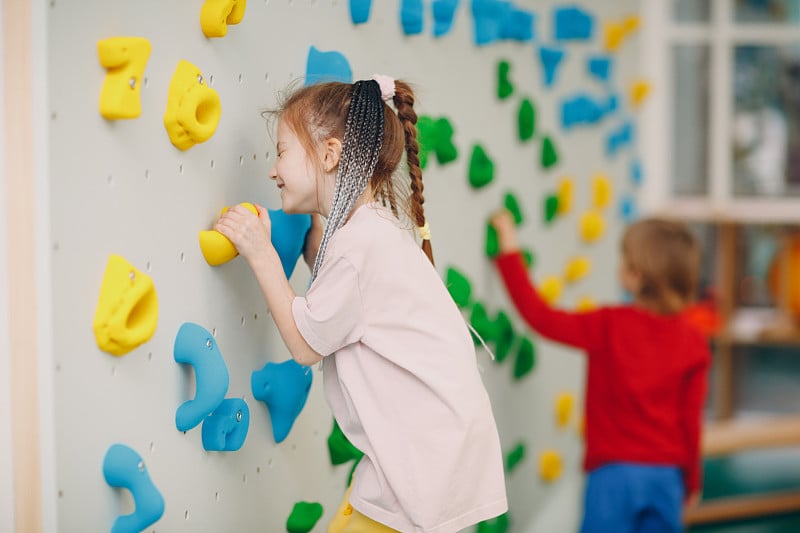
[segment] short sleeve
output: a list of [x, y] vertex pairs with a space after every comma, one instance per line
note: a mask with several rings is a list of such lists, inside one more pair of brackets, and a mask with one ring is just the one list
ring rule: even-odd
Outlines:
[[359, 340], [363, 334], [362, 305], [357, 270], [345, 257], [332, 258], [331, 262], [323, 267], [305, 297], [296, 297], [292, 304], [292, 312], [298, 329], [305, 340], [315, 351], [323, 356], [331, 354], [342, 348]]

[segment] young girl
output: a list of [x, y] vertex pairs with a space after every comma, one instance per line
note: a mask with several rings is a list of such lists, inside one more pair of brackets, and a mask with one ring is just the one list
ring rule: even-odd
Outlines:
[[[378, 76], [352, 84], [326, 83], [302, 88], [287, 98], [278, 113], [277, 160], [270, 174], [280, 190], [283, 210], [288, 213], [314, 213], [315, 222], [306, 241], [305, 258], [312, 268], [311, 285], [305, 297], [295, 296], [283, 272], [278, 255], [270, 243], [270, 222], [267, 210], [257, 205], [258, 217], [239, 205], [229, 210], [214, 227], [230, 239], [253, 270], [281, 336], [295, 361], [307, 366], [323, 360], [324, 391], [335, 418], [347, 438], [365, 454], [354, 474], [351, 489], [330, 531], [357, 532], [454, 532], [507, 511], [501, 450], [490, 402], [477, 368], [473, 343], [465, 322], [433, 266], [429, 232], [425, 220], [412, 91], [406, 83]], [[403, 212], [402, 191], [410, 188], [407, 213], [420, 232], [422, 250], [398, 218]], [[409, 174], [393, 178], [405, 151]], [[328, 219], [323, 230], [316, 214]], [[396, 114], [383, 100], [393, 100]]]
[[589, 356], [585, 399], [585, 468], [588, 473], [582, 533], [629, 532], [683, 532], [681, 517], [683, 502], [695, 502], [699, 497], [701, 482], [700, 442], [702, 410], [706, 395], [710, 350], [703, 336], [681, 316], [682, 308], [694, 298], [699, 268], [699, 246], [684, 224], [647, 218], [628, 227], [622, 242], [622, 262], [619, 273], [621, 285], [635, 297], [632, 305], [602, 308], [586, 313], [571, 313], [550, 308], [536, 291], [519, 250], [513, 216], [504, 209], [493, 216], [491, 222], [497, 231], [500, 250], [496, 263], [509, 294], [522, 318], [543, 337], [582, 349]]

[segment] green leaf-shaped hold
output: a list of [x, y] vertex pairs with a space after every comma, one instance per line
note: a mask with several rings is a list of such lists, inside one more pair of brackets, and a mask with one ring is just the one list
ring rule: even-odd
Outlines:
[[520, 225], [524, 219], [520, 206], [519, 202], [514, 194], [510, 192], [505, 194], [504, 204], [505, 208], [511, 212], [513, 216], [516, 225]]
[[500, 61], [498, 64], [498, 68], [497, 72], [498, 76], [497, 93], [499, 99], [502, 100], [513, 94], [514, 89], [512, 84], [509, 79], [510, 64], [506, 61]]
[[517, 352], [515, 363], [514, 362], [513, 376], [515, 380], [520, 380], [533, 369], [535, 362], [535, 349], [533, 343], [527, 337], [523, 337]]
[[436, 124], [432, 118], [424, 115], [420, 115], [416, 124], [417, 130], [417, 139], [419, 147], [418, 155], [420, 162], [420, 167], [424, 169], [427, 165], [429, 154], [435, 152], [437, 143]]
[[535, 109], [531, 101], [526, 98], [521, 103], [518, 112], [518, 133], [520, 141], [523, 142], [532, 139], [535, 132]]
[[557, 194], [551, 194], [545, 197], [544, 208], [544, 219], [545, 223], [549, 223], [553, 221], [556, 217], [558, 213], [559, 200]]
[[459, 308], [463, 308], [468, 306], [470, 302], [471, 289], [471, 285], [468, 279], [460, 272], [452, 267], [448, 267], [446, 274], [446, 286], [451, 296]]
[[487, 257], [492, 258], [496, 257], [499, 252], [499, 242], [497, 233], [495, 228], [489, 223], [487, 223], [486, 240], [486, 249], [485, 249]]
[[287, 520], [286, 529], [288, 533], [307, 533], [313, 529], [317, 522], [321, 517], [323, 513], [323, 508], [320, 503], [300, 502], [296, 502], [291, 513]]
[[526, 448], [524, 443], [520, 442], [507, 454], [505, 467], [507, 472], [512, 472], [519, 463], [524, 459]]
[[488, 184], [493, 180], [494, 174], [494, 165], [491, 159], [490, 159], [481, 145], [475, 144], [473, 148], [469, 166], [469, 182], [472, 187], [478, 189]]
[[515, 333], [510, 319], [506, 313], [502, 310], [496, 315], [493, 328], [495, 347], [495, 362], [500, 363], [505, 359], [510, 350], [515, 338]]
[[334, 418], [334, 424], [331, 432], [327, 440], [330, 458], [333, 465], [337, 465], [342, 464], [354, 459], [360, 459], [364, 454], [354, 446], [352, 444], [342, 432]]
[[438, 141], [435, 148], [437, 160], [440, 165], [444, 165], [457, 159], [458, 155], [458, 151], [452, 140], [454, 134], [454, 130], [450, 122], [447, 118], [443, 117], [437, 120], [435, 124], [436, 132]]
[[[471, 309], [470, 319], [470, 323], [480, 337], [484, 339], [485, 342], [489, 342], [494, 336], [494, 326], [488, 315], [484, 306], [481, 302], [476, 302]], [[473, 340], [476, 345], [481, 345], [480, 341], [473, 332]]]
[[545, 136], [543, 140], [541, 154], [541, 166], [546, 169], [547, 169], [555, 165], [559, 161], [559, 156], [552, 140], [549, 136]]
[[505, 533], [509, 530], [510, 521], [507, 512], [492, 519], [485, 521], [479, 523], [476, 530], [476, 533]]
[[522, 249], [521, 252], [527, 268], [530, 269], [534, 262], [535, 258], [535, 257], [532, 251], [527, 249]]

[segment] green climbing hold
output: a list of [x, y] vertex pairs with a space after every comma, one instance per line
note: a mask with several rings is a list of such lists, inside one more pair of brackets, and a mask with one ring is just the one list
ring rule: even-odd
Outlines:
[[417, 128], [417, 139], [419, 147], [418, 155], [420, 162], [420, 166], [423, 170], [427, 165], [429, 154], [436, 151], [436, 125], [434, 120], [428, 116], [422, 115], [418, 117], [416, 126]]
[[493, 331], [494, 335], [492, 339], [495, 345], [495, 362], [500, 363], [505, 359], [510, 350], [515, 338], [515, 334], [511, 320], [505, 312], [501, 310], [496, 315], [493, 326]]
[[504, 204], [505, 208], [512, 213], [514, 219], [515, 225], [520, 225], [524, 219], [519, 202], [518, 201], [514, 194], [509, 192], [505, 194]]
[[500, 61], [498, 64], [498, 68], [497, 72], [498, 76], [497, 94], [499, 99], [502, 100], [507, 98], [513, 93], [514, 89], [512, 84], [509, 79], [510, 65], [508, 61]]
[[489, 223], [487, 223], [486, 240], [486, 247], [485, 249], [487, 257], [492, 258], [496, 257], [499, 253], [499, 245], [498, 236], [495, 228]]
[[559, 160], [559, 156], [552, 140], [549, 136], [545, 136], [543, 140], [541, 155], [541, 166], [546, 169], [548, 169], [556, 164]]
[[526, 448], [524, 443], [520, 442], [511, 450], [506, 457], [506, 462], [505, 467], [507, 472], [512, 472], [519, 463], [524, 459]]
[[492, 160], [490, 159], [481, 145], [475, 144], [473, 148], [469, 166], [469, 182], [472, 187], [478, 189], [488, 184], [493, 180], [494, 174], [494, 166]]
[[527, 249], [523, 249], [521, 252], [527, 268], [530, 269], [534, 262], [535, 257], [532, 251]]
[[469, 305], [471, 292], [471, 285], [468, 279], [460, 272], [454, 268], [448, 267], [446, 274], [446, 286], [452, 298], [459, 308], [463, 308]]
[[454, 134], [454, 130], [450, 122], [447, 118], [443, 117], [437, 120], [435, 124], [436, 136], [437, 140], [435, 149], [437, 160], [440, 165], [444, 165], [457, 159], [458, 155], [458, 149], [454, 144], [452, 138]]
[[509, 518], [507, 512], [492, 519], [485, 521], [479, 523], [476, 530], [476, 533], [506, 533], [509, 528]]
[[354, 446], [352, 444], [342, 432], [335, 419], [334, 420], [333, 428], [327, 440], [330, 458], [333, 465], [339, 465], [354, 459], [360, 459], [364, 454]]
[[513, 375], [514, 379], [520, 380], [533, 369], [535, 361], [535, 349], [533, 343], [527, 337], [523, 337], [517, 352], [516, 359], [514, 364]]
[[535, 109], [531, 101], [526, 98], [521, 103], [518, 112], [518, 135], [521, 142], [524, 142], [533, 138], [535, 131]]
[[323, 513], [323, 508], [321, 504], [315, 502], [311, 503], [302, 501], [295, 504], [291, 513], [287, 520], [286, 529], [288, 533], [307, 533], [313, 529], [317, 522], [321, 517]]
[[545, 223], [549, 223], [553, 221], [556, 217], [558, 213], [559, 202], [558, 195], [554, 194], [551, 194], [545, 197], [544, 214], [544, 219]]
[[[481, 302], [476, 302], [471, 309], [470, 318], [470, 324], [477, 334], [486, 341], [492, 339], [494, 335], [494, 326], [488, 315], [484, 306]], [[482, 345], [480, 340], [472, 331], [471, 333], [475, 345]]]

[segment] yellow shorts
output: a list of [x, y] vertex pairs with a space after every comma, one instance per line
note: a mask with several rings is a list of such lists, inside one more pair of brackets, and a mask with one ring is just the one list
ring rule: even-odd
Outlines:
[[334, 517], [328, 527], [328, 533], [398, 533], [397, 531], [375, 521], [358, 512], [349, 503], [349, 497], [352, 489], [352, 485], [347, 491], [343, 500]]

